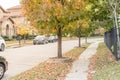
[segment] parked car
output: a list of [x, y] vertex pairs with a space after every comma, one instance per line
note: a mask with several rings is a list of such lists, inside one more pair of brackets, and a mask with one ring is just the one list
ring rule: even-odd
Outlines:
[[58, 39], [58, 37], [56, 36], [50, 36], [48, 39], [49, 42], [56, 42]]
[[44, 44], [48, 43], [48, 41], [47, 37], [44, 36], [46, 35], [38, 35], [40, 36], [36, 36], [33, 41], [33, 43], [34, 45], [39, 44]]
[[55, 40], [57, 41], [58, 40], [58, 36], [55, 36]]
[[8, 63], [4, 57], [0, 56], [0, 80], [1, 80], [4, 75], [4, 74], [8, 69]]
[[5, 49], [6, 44], [4, 39], [1, 37], [0, 38], [0, 51], [4, 51]]
[[49, 42], [55, 42], [55, 36], [50, 36], [48, 39]]

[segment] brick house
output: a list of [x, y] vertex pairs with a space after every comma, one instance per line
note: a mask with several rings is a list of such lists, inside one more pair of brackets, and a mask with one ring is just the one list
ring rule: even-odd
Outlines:
[[[5, 36], [9, 36], [7, 37], [12, 38], [12, 36], [18, 35], [17, 34], [19, 24], [20, 25], [25, 25], [27, 26], [25, 27], [30, 26], [30, 22], [28, 21], [27, 20], [22, 14], [22, 9], [20, 5], [18, 5], [13, 7], [6, 9], [8, 10], [4, 10], [0, 5], [0, 35]], [[32, 30], [32, 31], [34, 35], [34, 30], [35, 29], [31, 28], [28, 30]]]
[[11, 19], [12, 18], [7, 15], [10, 14], [6, 11], [0, 6], [0, 35], [7, 36], [10, 38], [14, 35], [15, 35], [15, 28], [14, 24], [15, 24], [13, 20]]
[[22, 14], [22, 9], [20, 5], [18, 5], [7, 9], [6, 11], [10, 14], [7, 15], [12, 18], [11, 19], [15, 22], [15, 26], [17, 26], [21, 24], [26, 24], [27, 26], [28, 22], [24, 16]]

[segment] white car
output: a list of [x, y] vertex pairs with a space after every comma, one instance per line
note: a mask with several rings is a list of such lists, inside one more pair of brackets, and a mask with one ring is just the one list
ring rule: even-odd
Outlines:
[[55, 36], [50, 36], [48, 39], [49, 42], [55, 42]]
[[58, 37], [56, 36], [50, 36], [48, 39], [49, 42], [56, 42], [58, 39]]
[[33, 41], [33, 43], [34, 45], [39, 44], [44, 44], [48, 43], [48, 42], [47, 38], [43, 35], [39, 35], [35, 37]]
[[6, 44], [4, 39], [1, 37], [0, 38], [0, 51], [4, 51], [5, 49]]

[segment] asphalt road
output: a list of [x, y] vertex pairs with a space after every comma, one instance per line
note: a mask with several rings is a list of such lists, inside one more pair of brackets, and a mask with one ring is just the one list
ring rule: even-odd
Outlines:
[[[14, 76], [20, 73], [30, 69], [35, 66], [41, 62], [45, 61], [46, 60], [51, 57], [56, 57], [57, 55], [57, 42], [53, 43], [49, 43], [44, 45], [35, 45], [27, 46], [16, 48], [7, 49], [3, 52], [0, 52], [0, 55], [5, 57], [7, 59], [8, 63], [8, 70], [5, 74], [3, 79], [1, 80], [8, 80], [9, 78]], [[78, 40], [72, 40], [70, 41], [63, 41], [62, 44], [62, 53], [64, 53], [72, 49], [77, 46], [78, 46]], [[103, 40], [102, 38], [99, 38], [95, 39], [89, 39], [88, 42], [91, 42]], [[86, 41], [82, 40], [82, 43]]]

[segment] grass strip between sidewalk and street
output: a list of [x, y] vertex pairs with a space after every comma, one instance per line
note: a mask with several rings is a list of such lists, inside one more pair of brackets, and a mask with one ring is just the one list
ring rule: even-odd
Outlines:
[[89, 73], [88, 80], [119, 80], [120, 78], [120, 61], [116, 61], [114, 56], [113, 55], [104, 43], [100, 43], [98, 47], [97, 52], [90, 60], [89, 70], [88, 73]]
[[47, 61], [43, 62], [29, 70], [26, 71], [10, 79], [11, 80], [64, 80], [64, 79], [66, 75], [70, 70], [72, 66], [73, 60], [74, 62], [77, 58], [78, 60], [79, 55], [91, 44], [89, 43], [82, 45], [82, 47], [76, 47], [70, 51], [64, 54], [63, 53], [63, 57], [68, 57], [72, 59], [72, 61], [66, 62], [49, 62]]

